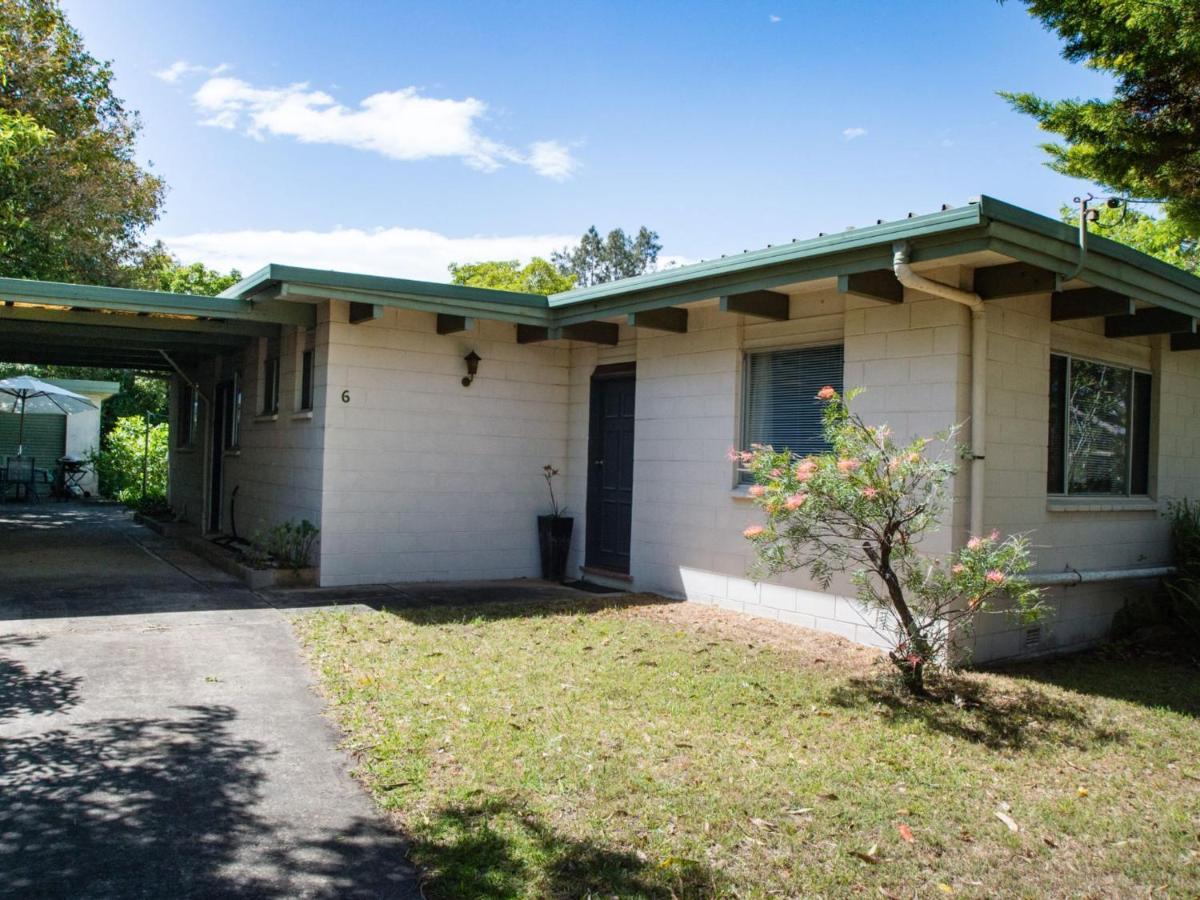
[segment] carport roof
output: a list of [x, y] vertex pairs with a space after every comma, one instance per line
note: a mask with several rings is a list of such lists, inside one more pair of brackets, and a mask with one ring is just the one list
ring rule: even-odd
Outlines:
[[985, 196], [960, 207], [757, 250], [549, 296], [270, 264], [215, 297], [0, 278], [0, 360], [168, 368], [163, 349], [185, 356], [206, 356], [275, 332], [279, 325], [313, 325], [316, 300], [337, 299], [351, 303], [351, 322], [368, 322], [387, 306], [439, 314], [439, 331], [461, 330], [471, 318], [515, 322], [520, 341], [568, 338], [616, 342], [615, 317], [634, 325], [686, 331], [686, 304], [718, 298], [731, 312], [778, 307], [779, 288], [836, 277], [839, 291], [890, 303], [902, 296], [891, 272], [892, 248], [898, 240], [909, 243], [911, 260], [916, 265], [967, 256], [988, 261], [976, 267], [976, 289], [987, 299], [1052, 291], [1054, 319], [1105, 317], [1109, 336], [1170, 333], [1173, 349], [1200, 349], [1200, 278], [1111, 240], [1092, 235], [1083, 271], [1067, 281], [1080, 259], [1076, 231], [1069, 225]]

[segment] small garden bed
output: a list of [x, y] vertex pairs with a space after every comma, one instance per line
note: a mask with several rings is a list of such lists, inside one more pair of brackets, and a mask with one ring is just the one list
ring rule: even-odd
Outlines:
[[402, 612], [321, 611], [299, 618], [298, 629], [369, 789], [407, 835], [430, 897], [729, 896], [1130, 896], [1167, 891], [1183, 897], [1200, 893], [1200, 669], [1168, 658], [1093, 655], [1048, 662], [1005, 674], [973, 674], [933, 685], [935, 699], [918, 701], [899, 689], [877, 655], [825, 634], [645, 596], [536, 607], [518, 604]]

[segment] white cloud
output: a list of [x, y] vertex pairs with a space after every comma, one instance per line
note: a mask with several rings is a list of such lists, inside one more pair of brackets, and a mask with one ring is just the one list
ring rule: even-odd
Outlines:
[[783, 20], [781, 17], [777, 15], [772, 14], [768, 17], [770, 22], [774, 24], [779, 23]]
[[258, 88], [238, 78], [214, 77], [204, 82], [192, 97], [205, 125], [229, 129], [243, 128], [248, 135], [260, 140], [268, 136], [291, 137], [303, 143], [337, 144], [380, 154], [392, 159], [407, 161], [438, 157], [456, 157], [480, 171], [492, 172], [508, 164], [527, 165], [540, 174], [559, 181], [570, 177], [578, 165], [568, 148], [558, 141], [544, 140], [531, 143], [527, 153], [489, 138], [480, 132], [477, 125], [487, 112], [487, 104], [477, 99], [440, 99], [423, 96], [416, 87], [380, 92], [364, 98], [355, 110], [342, 105], [329, 94], [299, 82], [283, 88]]
[[864, 136], [868, 134], [868, 130], [861, 127], [847, 127], [842, 133], [845, 140], [850, 141]]
[[531, 235], [450, 237], [428, 230], [396, 227], [371, 230], [338, 227], [328, 231], [249, 230], [199, 233], [161, 238], [170, 250], [184, 261], [199, 261], [222, 270], [237, 268], [247, 275], [268, 263], [275, 263], [433, 281], [448, 281], [447, 264], [503, 259], [527, 260], [534, 255], [548, 257], [552, 251], [578, 242], [578, 235]]
[[186, 76], [201, 74], [209, 76], [215, 76], [230, 69], [228, 64], [223, 63], [215, 67], [208, 67], [192, 64], [182, 59], [174, 62], [169, 66], [153, 73], [155, 77], [170, 84], [176, 83]]

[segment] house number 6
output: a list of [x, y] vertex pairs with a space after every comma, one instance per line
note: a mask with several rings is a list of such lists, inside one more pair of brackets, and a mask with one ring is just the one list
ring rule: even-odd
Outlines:
[[348, 390], [344, 390], [341, 394], [341, 399], [343, 403], [350, 403], [350, 393]]

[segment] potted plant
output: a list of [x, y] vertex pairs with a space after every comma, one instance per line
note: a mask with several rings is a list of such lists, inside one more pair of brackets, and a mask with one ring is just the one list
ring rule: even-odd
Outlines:
[[573, 518], [565, 516], [565, 508], [559, 508], [553, 488], [553, 479], [560, 473], [552, 465], [548, 464], [543, 467], [543, 475], [549, 491], [552, 509], [551, 514], [538, 516], [538, 533], [542, 575], [543, 579], [562, 583], [565, 579], [567, 562], [573, 529]]

